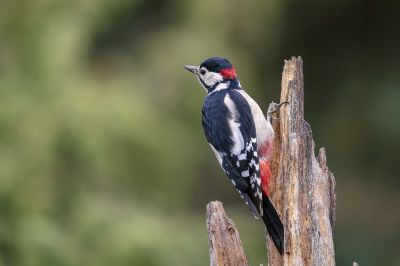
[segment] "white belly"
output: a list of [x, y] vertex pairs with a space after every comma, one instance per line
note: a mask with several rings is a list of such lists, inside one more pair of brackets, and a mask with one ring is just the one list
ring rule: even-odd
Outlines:
[[255, 101], [243, 90], [239, 90], [239, 91], [245, 99], [246, 99], [250, 106], [253, 117], [254, 117], [254, 121], [256, 129], [256, 135], [258, 148], [259, 148], [263, 145], [267, 145], [272, 144], [272, 143], [274, 136], [274, 132], [272, 126], [266, 119], [261, 109]]

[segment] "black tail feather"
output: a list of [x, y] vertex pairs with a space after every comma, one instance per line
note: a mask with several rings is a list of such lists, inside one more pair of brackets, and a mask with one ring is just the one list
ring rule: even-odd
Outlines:
[[276, 247], [282, 256], [284, 249], [284, 228], [282, 223], [276, 210], [268, 196], [264, 195], [263, 196], [263, 215], [262, 217], [269, 235], [273, 241]]

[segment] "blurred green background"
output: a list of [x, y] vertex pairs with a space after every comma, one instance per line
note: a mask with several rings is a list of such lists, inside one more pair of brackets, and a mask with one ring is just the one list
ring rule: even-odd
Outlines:
[[102, 0], [16, 0], [0, 2], [0, 265], [205, 265], [209, 263], [205, 219], [205, 205], [211, 200], [223, 200], [228, 214], [237, 224], [251, 265], [267, 264], [262, 223], [254, 220], [220, 169], [204, 137], [201, 125], [201, 109], [204, 93], [195, 79], [182, 68], [183, 64], [197, 64], [211, 56], [227, 56], [236, 66], [243, 86], [266, 109], [269, 102], [279, 100], [281, 73], [284, 59], [299, 55], [304, 59], [306, 118], [311, 124], [317, 147], [326, 146], [328, 153], [328, 162], [337, 179], [337, 220], [334, 237], [338, 265], [351, 265], [353, 260], [363, 265], [400, 265], [399, 159], [400, 141], [400, 45], [399, 2], [362, 0], [310, 1], [270, 0], [266, 1]]

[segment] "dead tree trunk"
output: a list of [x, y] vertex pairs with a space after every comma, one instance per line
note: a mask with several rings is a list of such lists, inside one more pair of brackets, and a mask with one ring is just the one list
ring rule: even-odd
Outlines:
[[[281, 106], [279, 112], [274, 112], [271, 118], [275, 132], [274, 147], [271, 159], [271, 170], [270, 195], [281, 218], [285, 229], [285, 237], [284, 256], [280, 255], [271, 241], [268, 237], [268, 251], [269, 265], [292, 265], [296, 266], [307, 265], [335, 265], [333, 241], [333, 229], [335, 218], [335, 180], [333, 174], [327, 168], [325, 149], [321, 147], [317, 159], [314, 154], [315, 147], [310, 126], [304, 119], [304, 98], [303, 65], [302, 58], [293, 58], [285, 62], [282, 79], [281, 97], [280, 101], [289, 103]], [[207, 226], [209, 235], [210, 255], [211, 265], [247, 265], [247, 261], [236, 229], [232, 221], [227, 218], [221, 204], [211, 202], [207, 207]], [[273, 103], [269, 106], [269, 111], [273, 110], [278, 106]]]
[[[285, 62], [282, 79], [281, 96], [280, 102], [286, 101], [290, 104], [282, 105], [278, 113], [280, 117], [272, 117], [273, 125], [275, 131], [274, 150], [271, 160], [271, 168], [272, 178], [270, 188], [271, 197], [282, 219], [285, 229], [285, 252], [283, 257], [278, 253], [270, 239], [268, 241], [268, 256], [270, 265], [335, 265], [333, 238], [333, 229], [335, 218], [335, 180], [333, 175], [328, 169], [326, 162], [326, 154], [324, 148], [319, 149], [318, 158], [314, 154], [315, 144], [312, 137], [311, 127], [304, 119], [304, 94], [303, 65], [302, 58], [293, 58]], [[273, 109], [276, 105], [272, 103], [269, 109]]]
[[229, 265], [229, 266], [242, 265], [247, 266], [248, 264], [238, 232], [233, 221], [227, 217], [224, 210], [221, 202], [217, 201], [212, 201], [207, 206], [207, 227], [209, 243], [210, 266]]

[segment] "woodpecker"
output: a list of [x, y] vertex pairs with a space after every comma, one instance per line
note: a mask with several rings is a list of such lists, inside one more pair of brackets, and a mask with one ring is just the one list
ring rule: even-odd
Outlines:
[[284, 229], [280, 218], [269, 196], [269, 181], [271, 174], [269, 161], [274, 133], [272, 126], [265, 117], [260, 107], [243, 89], [237, 77], [235, 68], [227, 59], [218, 57], [211, 57], [198, 66], [184, 65], [185, 69], [193, 73], [198, 79], [207, 94], [205, 98], [202, 110], [202, 124], [208, 142], [220, 165], [256, 219], [262, 217], [268, 233], [279, 252], [283, 255], [284, 239]]

